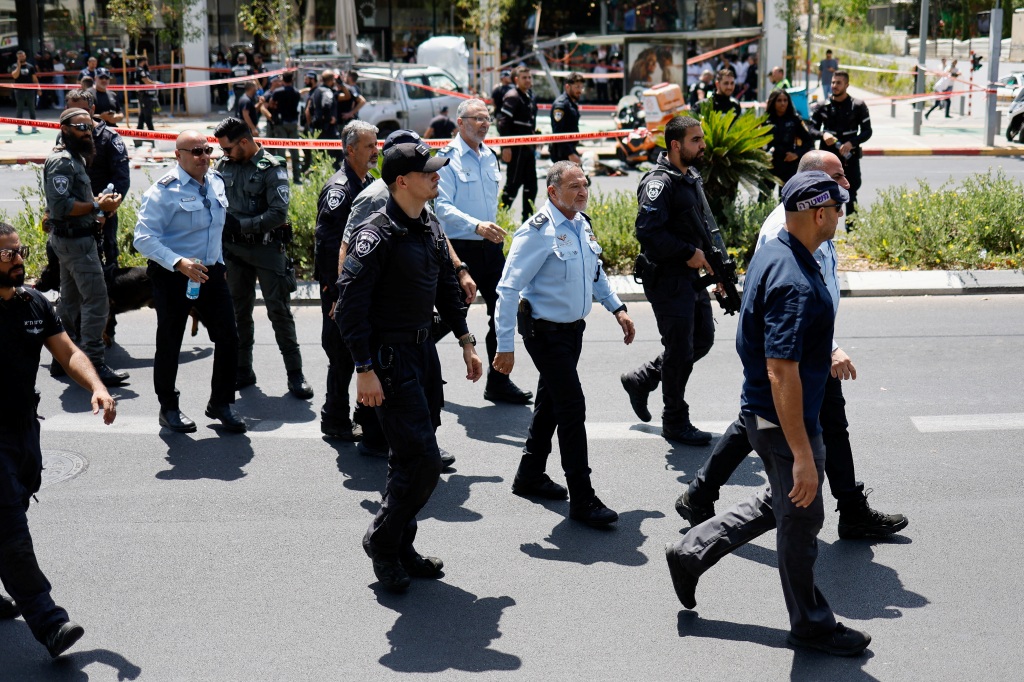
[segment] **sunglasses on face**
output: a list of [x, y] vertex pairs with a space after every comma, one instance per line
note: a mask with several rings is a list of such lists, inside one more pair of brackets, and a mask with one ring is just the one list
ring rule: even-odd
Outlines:
[[95, 127], [94, 125], [86, 123], [69, 123], [68, 126], [79, 131], [84, 132], [89, 131], [93, 131]]
[[27, 259], [29, 256], [30, 250], [28, 246], [21, 246], [14, 249], [0, 249], [0, 262], [8, 263], [13, 261], [19, 254], [23, 259]]
[[194, 157], [200, 157], [205, 154], [206, 155], [212, 155], [214, 149], [210, 146], [197, 146], [190, 148], [177, 148], [178, 150], [190, 152]]

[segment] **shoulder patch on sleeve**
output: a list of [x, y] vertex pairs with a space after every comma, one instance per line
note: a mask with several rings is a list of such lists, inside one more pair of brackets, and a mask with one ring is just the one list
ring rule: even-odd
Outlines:
[[539, 213], [529, 220], [529, 225], [535, 229], [539, 229], [543, 227], [547, 223], [549, 219], [546, 213], [542, 212]]
[[276, 189], [277, 193], [284, 203], [289, 203], [290, 197], [290, 189], [288, 184], [279, 185]]
[[364, 229], [359, 233], [354, 246], [354, 254], [361, 258], [364, 257], [374, 250], [379, 245], [381, 238], [379, 234], [373, 231]]
[[561, 108], [553, 108], [552, 111], [552, 117], [555, 122], [560, 122], [564, 116], [564, 110]]
[[338, 208], [343, 202], [346, 196], [344, 190], [339, 188], [333, 188], [328, 191], [326, 202], [328, 209], [332, 211]]
[[67, 176], [61, 175], [55, 175], [50, 179], [55, 191], [59, 194], [63, 196], [68, 194], [70, 184], [70, 180]]
[[112, 139], [112, 143], [115, 149], [121, 154], [125, 153], [125, 146], [122, 138], [118, 134], [113, 134]]
[[651, 201], [655, 201], [665, 188], [665, 182], [662, 180], [652, 180], [646, 183], [645, 190], [646, 197]]

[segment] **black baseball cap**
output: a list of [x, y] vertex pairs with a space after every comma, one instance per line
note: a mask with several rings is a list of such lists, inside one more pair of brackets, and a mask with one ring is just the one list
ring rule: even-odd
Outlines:
[[422, 139], [420, 135], [414, 131], [403, 129], [399, 129], [388, 135], [382, 148], [382, 151], [386, 151], [395, 145], [408, 143], [415, 144], [419, 144]]
[[382, 178], [386, 184], [390, 185], [400, 176], [415, 172], [433, 173], [449, 163], [451, 159], [432, 155], [429, 147], [424, 144], [403, 143], [395, 145], [385, 151], [381, 174]]
[[825, 172], [816, 170], [798, 173], [791, 178], [784, 186], [780, 192], [786, 212], [798, 212], [817, 208], [823, 206], [830, 198], [838, 204], [843, 204], [849, 201], [849, 193]]
[[95, 76], [97, 79], [104, 78], [110, 78], [111, 76], [110, 71], [106, 68], [100, 67], [96, 69]]

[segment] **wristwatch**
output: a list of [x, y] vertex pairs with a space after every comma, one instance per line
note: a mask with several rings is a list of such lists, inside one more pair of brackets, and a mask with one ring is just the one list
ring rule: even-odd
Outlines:
[[371, 360], [368, 360], [362, 363], [355, 363], [355, 369], [356, 373], [367, 373], [373, 371], [373, 365]]
[[627, 312], [627, 308], [626, 304], [622, 304], [622, 305], [613, 311], [612, 310], [613, 315], [618, 313], [621, 312]]
[[470, 333], [458, 340], [459, 346], [463, 348], [468, 345], [472, 345], [475, 346], [477, 342], [476, 341], [475, 336], [471, 333]]
[[92, 204], [92, 213], [95, 214], [99, 213], [101, 209], [99, 203], [93, 199]]
[[469, 268], [464, 261], [454, 268], [455, 274], [458, 275], [461, 271], [465, 271], [469, 274]]

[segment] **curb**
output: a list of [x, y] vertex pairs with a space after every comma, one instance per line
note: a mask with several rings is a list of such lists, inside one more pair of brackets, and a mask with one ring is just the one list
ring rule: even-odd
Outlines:
[[1015, 148], [999, 147], [979, 147], [977, 148], [933, 148], [929, 149], [909, 148], [863, 149], [863, 156], [986, 156], [1024, 156], [1024, 147]]

